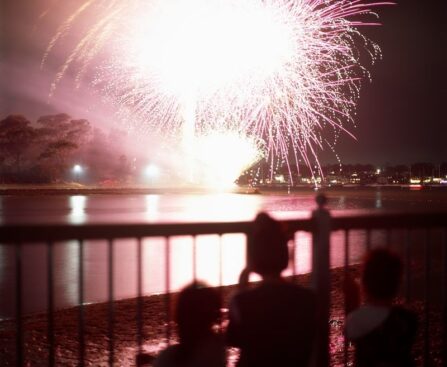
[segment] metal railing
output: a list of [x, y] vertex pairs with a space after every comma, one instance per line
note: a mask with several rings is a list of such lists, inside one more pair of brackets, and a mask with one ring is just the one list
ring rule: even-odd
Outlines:
[[[220, 223], [138, 224], [127, 224], [43, 225], [1, 225], [0, 230], [0, 246], [15, 246], [15, 315], [13, 319], [15, 326], [15, 365], [22, 366], [25, 362], [22, 289], [24, 280], [23, 273], [22, 248], [24, 244], [45, 242], [47, 251], [47, 330], [48, 366], [56, 366], [55, 336], [54, 263], [54, 247], [56, 242], [72, 240], [78, 240], [78, 333], [77, 337], [78, 347], [77, 366], [86, 365], [85, 318], [85, 284], [84, 253], [85, 241], [99, 239], [107, 241], [107, 285], [108, 363], [111, 367], [115, 362], [115, 349], [114, 240], [133, 238], [137, 240], [136, 264], [137, 296], [135, 345], [140, 353], [144, 344], [142, 311], [143, 305], [143, 278], [142, 239], [164, 237], [164, 259], [160, 259], [160, 265], [164, 266], [165, 336], [168, 343], [172, 340], [171, 319], [171, 238], [178, 236], [193, 236], [191, 267], [194, 280], [197, 276], [196, 236], [209, 234], [218, 235], [220, 239], [227, 234], [243, 234], [249, 238], [252, 228], [252, 222], [228, 222]], [[391, 246], [393, 231], [403, 231], [405, 240], [401, 250], [405, 265], [404, 286], [404, 298], [407, 303], [411, 300], [412, 287], [411, 246], [411, 232], [422, 230], [425, 234], [421, 246], [423, 272], [422, 301], [423, 307], [422, 324], [423, 344], [421, 360], [424, 365], [432, 364], [430, 332], [432, 307], [431, 292], [440, 292], [441, 302], [436, 306], [440, 313], [441, 326], [440, 364], [447, 364], [447, 213], [390, 213], [386, 214], [331, 217], [320, 197], [317, 201], [318, 207], [309, 219], [283, 221], [289, 232], [304, 232], [312, 235], [312, 283], [317, 295], [319, 313], [315, 348], [316, 366], [328, 366], [334, 361], [329, 349], [331, 306], [330, 252], [332, 244], [331, 235], [340, 231], [344, 237], [343, 247], [344, 257], [342, 268], [345, 274], [349, 271], [351, 250], [350, 235], [353, 231], [363, 231], [365, 235], [364, 252], [372, 247], [372, 235], [378, 230], [385, 233], [383, 246]], [[433, 246], [430, 235], [433, 230], [440, 236], [435, 245], [441, 250], [436, 260], [442, 260], [436, 270], [441, 280], [435, 291], [431, 283], [433, 257], [432, 250]], [[343, 363], [347, 366], [352, 357], [349, 353], [349, 343], [345, 340], [343, 344]], [[219, 281], [222, 286], [222, 270], [220, 265]]]

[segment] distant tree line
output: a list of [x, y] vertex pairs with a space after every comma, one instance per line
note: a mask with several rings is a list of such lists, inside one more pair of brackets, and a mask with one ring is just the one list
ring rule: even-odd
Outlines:
[[130, 172], [130, 162], [124, 154], [120, 154], [117, 148], [122, 133], [113, 131], [108, 135], [98, 128], [93, 128], [90, 122], [85, 119], [74, 119], [64, 113], [51, 115], [43, 116], [32, 122], [22, 115], [10, 115], [0, 121], [0, 183], [55, 183], [69, 181], [73, 181], [73, 173], [71, 169], [74, 164], [83, 164], [89, 171], [85, 177], [85, 181], [92, 182], [116, 178], [125, 179]]
[[[137, 171], [135, 158], [130, 159], [122, 152], [127, 143], [125, 139], [126, 135], [123, 131], [113, 130], [107, 133], [95, 127], [86, 119], [74, 119], [64, 113], [43, 116], [32, 122], [22, 115], [10, 115], [0, 121], [0, 183], [54, 183], [80, 181], [84, 183], [113, 182], [127, 183], [136, 179]], [[360, 179], [362, 183], [375, 183], [379, 175], [390, 182], [407, 183], [410, 177], [447, 177], [447, 162], [438, 165], [424, 162], [410, 165], [385, 165], [377, 172], [378, 167], [371, 164], [339, 164], [325, 165], [321, 167], [325, 178], [332, 176], [347, 177], [354, 175]], [[319, 169], [315, 166], [312, 171], [308, 166], [303, 164], [287, 166], [283, 164], [272, 167], [270, 162], [261, 160], [241, 174], [237, 182], [243, 184], [267, 182], [276, 175], [282, 175], [285, 182], [300, 182], [300, 178], [309, 178], [320, 176]], [[82, 164], [85, 174], [76, 174], [72, 169], [75, 164]]]

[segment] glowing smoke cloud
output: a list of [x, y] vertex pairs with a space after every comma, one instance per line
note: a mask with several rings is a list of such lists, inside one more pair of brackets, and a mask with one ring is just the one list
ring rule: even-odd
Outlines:
[[[355, 19], [366, 14], [373, 15], [371, 8], [385, 3], [366, 4], [356, 0], [88, 0], [66, 20], [50, 43], [44, 58], [44, 62], [55, 46], [85, 14], [96, 14], [97, 22], [86, 29], [77, 46], [70, 53], [55, 80], [52, 93], [69, 67], [78, 68], [77, 79], [79, 84], [95, 58], [107, 60], [99, 65], [93, 84], [106, 98], [118, 106], [118, 113], [124, 121], [131, 121], [128, 127], [149, 133], [158, 132], [166, 138], [179, 136], [185, 153], [186, 166], [198, 158], [196, 149], [190, 146], [207, 146], [199, 140], [208, 138], [212, 132], [228, 132], [229, 136], [238, 136], [240, 144], [230, 139], [227, 148], [215, 143], [209, 147], [211, 154], [199, 153], [202, 159], [215, 156], [211, 150], [224, 149], [224, 154], [250, 141], [254, 150], [263, 141], [263, 155], [272, 162], [296, 164], [300, 158], [311, 167], [318, 162], [318, 152], [326, 145], [333, 149], [340, 132], [347, 132], [346, 124], [352, 124], [361, 81], [368, 74], [360, 64], [357, 45], [368, 51], [372, 61], [379, 55], [379, 48], [361, 35], [358, 26], [378, 24]], [[322, 130], [328, 128], [334, 130], [330, 141], [322, 137]], [[260, 156], [249, 153], [250, 159]]]

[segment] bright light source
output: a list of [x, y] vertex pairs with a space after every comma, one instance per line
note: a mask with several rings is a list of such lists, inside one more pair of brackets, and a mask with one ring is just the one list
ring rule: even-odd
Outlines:
[[159, 173], [159, 167], [153, 164], [150, 164], [145, 168], [144, 172], [147, 177], [154, 178], [158, 177]]
[[[296, 160], [300, 158], [312, 168], [310, 162], [318, 161], [318, 152], [326, 129], [350, 134], [349, 127], [354, 121], [356, 104], [362, 79], [370, 75], [360, 62], [364, 53], [373, 61], [380, 56], [380, 48], [359, 33], [362, 25], [377, 25], [373, 7], [390, 4], [390, 1], [334, 0], [132, 0], [84, 0], [59, 26], [44, 55], [42, 65], [68, 37], [75, 45], [67, 50], [64, 64], [59, 67], [51, 88], [51, 95], [66, 74], [73, 73], [77, 86], [85, 79], [90, 79], [92, 86], [116, 107], [119, 120], [142, 132], [157, 131], [170, 143], [171, 138], [181, 137], [185, 124], [193, 136], [215, 132], [219, 127], [264, 140], [263, 153], [272, 165], [285, 161], [289, 167], [289, 154]], [[322, 175], [321, 169], [318, 163], [312, 170]], [[364, 15], [372, 15], [373, 19], [364, 19]]]
[[381, 169], [379, 168], [376, 169], [376, 173], [378, 176], [381, 172]]
[[222, 189], [232, 187], [235, 181], [243, 170], [247, 168], [261, 158], [259, 146], [254, 139], [249, 138], [236, 132], [224, 131], [215, 131], [215, 132], [200, 136], [195, 137], [193, 156], [192, 157], [195, 163], [196, 175], [197, 181], [206, 186]]
[[73, 170], [73, 171], [75, 174], [79, 174], [82, 173], [83, 169], [81, 165], [78, 164], [74, 165]]

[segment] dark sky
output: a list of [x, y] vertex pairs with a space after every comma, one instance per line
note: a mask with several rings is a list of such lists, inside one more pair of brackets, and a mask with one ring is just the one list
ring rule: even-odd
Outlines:
[[[397, 5], [378, 9], [382, 26], [362, 29], [362, 33], [380, 45], [384, 57], [370, 69], [373, 81], [363, 83], [356, 119], [357, 127], [351, 131], [358, 137], [356, 141], [347, 136], [342, 137], [336, 149], [343, 163], [408, 163], [420, 161], [430, 161], [436, 164], [447, 160], [447, 116], [446, 112], [447, 98], [447, 0], [397, 0]], [[43, 72], [39, 67], [44, 50], [60, 19], [49, 16], [39, 21], [39, 14], [48, 9], [60, 15], [64, 10], [53, 11], [62, 2], [53, 0], [0, 0], [1, 43], [0, 66], [1, 79], [0, 90], [0, 119], [10, 113], [21, 113], [33, 120], [40, 115], [56, 112], [67, 112], [77, 118], [85, 117], [105, 125], [113, 118], [106, 106], [85, 104], [86, 89], [74, 91], [67, 85], [62, 85], [57, 95], [48, 101], [48, 91], [54, 72], [50, 63]], [[332, 153], [328, 151], [320, 155], [323, 163], [337, 161]], [[78, 7], [79, 1], [67, 0], [63, 2], [68, 15], [70, 5]]]
[[435, 163], [447, 160], [447, 117], [445, 108], [447, 101], [447, 0], [400, 0], [397, 5], [379, 9], [381, 27], [363, 29], [364, 33], [379, 44], [384, 57], [371, 68], [373, 81], [364, 83], [358, 107], [357, 127], [354, 131], [358, 141], [353, 141], [346, 137], [336, 148], [343, 162], [369, 162], [381, 164], [402, 162], [431, 161]]

